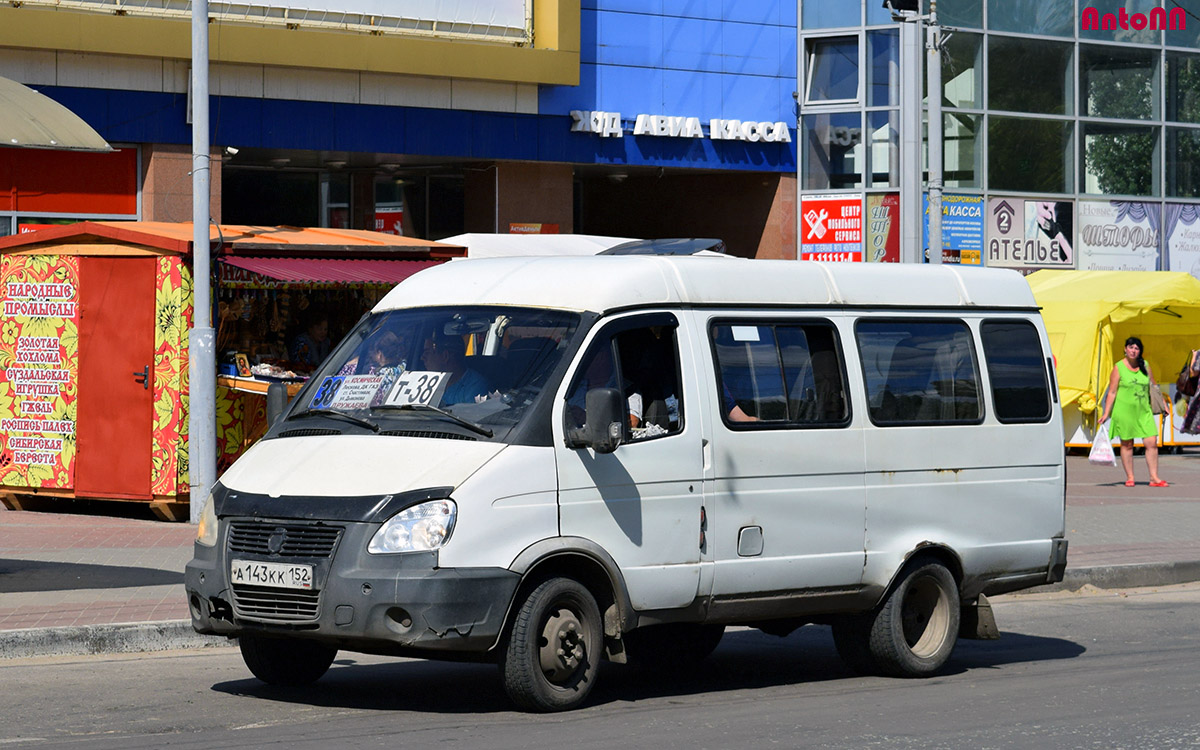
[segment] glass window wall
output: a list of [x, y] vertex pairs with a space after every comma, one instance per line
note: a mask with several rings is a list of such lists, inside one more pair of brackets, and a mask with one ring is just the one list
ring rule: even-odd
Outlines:
[[871, 136], [869, 156], [870, 183], [872, 187], [899, 187], [899, 153], [898, 110], [868, 111], [867, 118]]
[[811, 102], [858, 101], [858, 37], [828, 37], [808, 40], [807, 44], [808, 58], [808, 80], [806, 90], [806, 100]]
[[1167, 106], [1166, 119], [1179, 122], [1200, 123], [1200, 55], [1191, 55], [1169, 52], [1166, 56]]
[[981, 57], [982, 35], [956, 32], [949, 38], [942, 56], [943, 106], [977, 108], [982, 108], [982, 62]]
[[1056, 193], [1073, 192], [1072, 122], [1059, 120], [988, 116], [988, 187], [994, 190]]
[[1167, 196], [1175, 197], [1200, 198], [1200, 129], [1167, 128]]
[[1157, 61], [1160, 54], [1154, 50], [1108, 46], [1080, 45], [1080, 112], [1086, 116], [1125, 119], [1159, 119], [1159, 101], [1157, 81]]
[[949, 188], [981, 187], [978, 177], [982, 151], [981, 129], [983, 116], [952, 112], [944, 114], [943, 153], [943, 167], [944, 185]]
[[[943, 25], [958, 28], [968, 28], [983, 29], [983, 0], [938, 0], [937, 8], [939, 22]], [[928, 7], [928, 0], [925, 0], [924, 5]]]
[[1159, 128], [1148, 126], [1133, 126], [1084, 123], [1083, 129], [1083, 192], [1092, 194], [1153, 196], [1158, 194], [1159, 171], [1157, 153]]
[[862, 20], [861, 14], [862, 6], [859, 2], [840, 0], [836, 2], [827, 2], [820, 0], [811, 0], [803, 3], [802, 16], [802, 28], [807, 29], [852, 27], [859, 26]]
[[988, 43], [988, 98], [990, 109], [1049, 114], [1072, 114], [1072, 81], [1074, 76], [1071, 59], [1073, 44], [1002, 36], [991, 36]]
[[1064, 37], [1073, 37], [1078, 24], [1073, 0], [987, 0], [988, 23], [990, 30]]
[[868, 106], [897, 106], [899, 102], [899, 36], [897, 30], [868, 31], [867, 41], [870, 58], [870, 64], [867, 71]]
[[1168, 0], [1163, 4], [1169, 13], [1168, 20], [1168, 29], [1164, 32], [1166, 45], [1183, 47], [1200, 48], [1200, 19], [1200, 0]]
[[860, 112], [807, 115], [802, 118], [805, 145], [803, 162], [804, 176], [804, 190], [821, 190], [862, 187], [863, 149]]

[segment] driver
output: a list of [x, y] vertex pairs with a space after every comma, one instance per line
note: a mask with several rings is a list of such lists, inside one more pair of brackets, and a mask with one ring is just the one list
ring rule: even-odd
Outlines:
[[485, 396], [489, 391], [488, 383], [480, 373], [465, 364], [465, 345], [461, 336], [440, 334], [436, 333], [424, 342], [422, 361], [425, 370], [450, 373], [449, 380], [441, 400], [441, 406], [475, 402], [477, 396]]

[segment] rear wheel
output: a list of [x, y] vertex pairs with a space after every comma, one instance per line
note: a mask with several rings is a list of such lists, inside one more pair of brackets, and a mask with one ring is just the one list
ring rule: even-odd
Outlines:
[[631, 661], [641, 666], [665, 672], [671, 672], [696, 666], [713, 652], [723, 637], [725, 625], [707, 625], [691, 623], [671, 623], [640, 628], [624, 635]]
[[956, 583], [950, 572], [941, 563], [927, 561], [915, 563], [878, 609], [869, 615], [849, 618], [834, 625], [834, 641], [842, 658], [854, 671], [904, 677], [923, 677], [936, 673], [947, 661], [956, 643], [960, 616], [960, 602]]
[[325, 674], [336, 655], [337, 649], [317, 642], [294, 639], [281, 639], [244, 635], [237, 638], [244, 662], [257, 678], [272, 685], [299, 686], [310, 684]]
[[500, 663], [506, 693], [517, 706], [526, 710], [548, 712], [572, 709], [582, 704], [594, 686], [603, 649], [603, 633], [598, 605], [589, 590], [575, 580], [564, 578], [551, 578], [534, 588], [520, 605], [502, 648]]

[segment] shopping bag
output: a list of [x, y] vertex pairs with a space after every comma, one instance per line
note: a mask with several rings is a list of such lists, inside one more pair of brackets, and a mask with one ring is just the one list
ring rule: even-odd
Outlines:
[[1099, 465], [1103, 465], [1116, 466], [1116, 461], [1115, 456], [1109, 435], [1108, 426], [1108, 421], [1100, 424], [1095, 435], [1089, 455], [1089, 462]]
[[1166, 411], [1165, 400], [1159, 387], [1154, 383], [1150, 383], [1149, 388], [1149, 398], [1152, 414], [1157, 415], [1161, 415]]
[[1177, 393], [1190, 398], [1196, 396], [1198, 387], [1200, 383], [1200, 350], [1191, 350], [1177, 378], [1176, 389]]

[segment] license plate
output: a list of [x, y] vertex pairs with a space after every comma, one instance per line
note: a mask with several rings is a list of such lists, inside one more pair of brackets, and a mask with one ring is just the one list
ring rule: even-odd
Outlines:
[[238, 584], [293, 589], [311, 590], [313, 586], [313, 569], [311, 565], [288, 564], [255, 561], [233, 560], [231, 564], [231, 583]]

